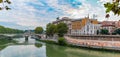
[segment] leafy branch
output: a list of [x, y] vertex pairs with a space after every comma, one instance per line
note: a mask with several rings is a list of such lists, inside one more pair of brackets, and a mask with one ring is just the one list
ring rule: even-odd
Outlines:
[[104, 6], [106, 9], [106, 14], [107, 12], [106, 17], [107, 18], [109, 18], [109, 14], [108, 13], [112, 11], [114, 14], [114, 15], [118, 15], [119, 17], [120, 13], [120, 0], [113, 0], [112, 3], [110, 2], [105, 3]]
[[3, 6], [0, 7], [0, 10], [7, 9], [5, 10], [10, 10], [12, 8], [10, 8], [5, 4], [11, 4], [11, 1], [7, 0], [0, 0], [0, 2]]

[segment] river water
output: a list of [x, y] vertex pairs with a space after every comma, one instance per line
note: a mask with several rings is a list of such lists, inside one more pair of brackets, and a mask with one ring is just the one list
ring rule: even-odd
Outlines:
[[43, 43], [30, 38], [29, 39], [28, 41], [25, 41], [24, 38], [20, 38], [18, 39], [14, 39], [19, 42], [17, 43], [19, 44], [9, 44], [5, 45], [5, 46], [4, 48], [0, 46], [0, 48], [2, 48], [0, 51], [0, 57], [120, 57], [120, 53], [109, 52], [101, 51], [89, 50], [77, 48], [65, 47], [56, 45], [48, 44]]

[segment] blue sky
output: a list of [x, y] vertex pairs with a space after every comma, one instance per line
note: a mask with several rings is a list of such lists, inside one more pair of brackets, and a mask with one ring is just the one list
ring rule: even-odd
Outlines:
[[[8, 6], [11, 7], [11, 10], [8, 11], [4, 10], [0, 11], [0, 25], [1, 25], [12, 28], [21, 29], [23, 30], [28, 29], [33, 29], [38, 26], [43, 26], [41, 27], [45, 28], [46, 24], [55, 20], [56, 20], [56, 17], [66, 17], [75, 18], [73, 19], [78, 18], [82, 18], [88, 15], [89, 14], [91, 19], [94, 13], [95, 14], [98, 16], [96, 17], [99, 21], [103, 21], [106, 20], [104, 17], [106, 13], [105, 12], [105, 7], [104, 9], [103, 4], [109, 1], [112, 1], [110, 0], [9, 0], [13, 3], [12, 4]], [[110, 13], [111, 17], [110, 16], [109, 20], [119, 20], [119, 17], [118, 16], [114, 16], [112, 12]], [[1, 3], [0, 5], [1, 7]]]

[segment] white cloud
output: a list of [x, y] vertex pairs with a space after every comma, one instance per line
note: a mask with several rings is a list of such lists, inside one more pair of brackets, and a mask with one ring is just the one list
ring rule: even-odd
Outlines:
[[[38, 19], [39, 15], [38, 18], [36, 15], [35, 17], [35, 12], [39, 12], [40, 11], [36, 9], [32, 6], [27, 5], [26, 3], [29, 2], [27, 3], [31, 2], [31, 0], [12, 0], [11, 2], [13, 3], [9, 6], [12, 7], [12, 10], [8, 11], [3, 10], [1, 13], [3, 14], [0, 14], [0, 16], [5, 16], [0, 18], [3, 18], [1, 19], [0, 20], [2, 22], [12, 22], [17, 24], [21, 26], [27, 26], [25, 27], [29, 26], [27, 27], [31, 26], [32, 27], [41, 26], [45, 27], [44, 23], [45, 24], [47, 23], [45, 22], [46, 23], [40, 22], [38, 22], [38, 20], [42, 20], [43, 19]], [[33, 0], [35, 1], [32, 1], [32, 3], [36, 3], [37, 1], [38, 0]]]
[[[16, 24], [24, 27], [24, 26], [28, 27], [32, 28], [30, 27], [35, 28], [37, 26], [41, 26], [45, 28], [46, 24], [53, 21], [53, 19], [54, 21], [56, 17], [61, 16], [59, 17], [63, 16], [67, 16], [73, 18], [80, 18], [90, 15], [92, 19], [92, 15], [94, 14], [98, 15], [98, 20], [103, 21], [101, 20], [106, 20], [105, 17], [105, 9], [103, 5], [104, 3], [109, 2], [112, 0], [97, 0], [99, 1], [95, 3], [99, 3], [97, 5], [93, 5], [87, 2], [89, 0], [77, 0], [77, 1], [82, 3], [82, 5], [79, 5], [79, 8], [74, 8], [70, 6], [70, 4], [59, 4], [59, 1], [57, 0], [52, 0], [46, 1], [44, 2], [48, 4], [47, 5], [57, 11], [55, 12], [47, 12], [47, 10], [46, 9], [40, 10], [35, 8], [35, 6], [28, 5], [27, 3], [31, 3], [36, 4], [40, 6], [44, 6], [43, 7], [46, 5], [39, 1], [44, 1], [42, 0], [11, 0], [12, 4], [9, 6], [13, 9], [9, 11], [3, 10], [2, 12], [1, 10], [0, 18], [0, 22], [11, 22], [16, 23]], [[113, 20], [118, 20], [119, 18], [118, 16], [114, 16], [113, 13], [110, 13], [111, 17], [108, 19]], [[62, 2], [64, 3], [64, 1]], [[37, 13], [39, 14], [36, 14]]]

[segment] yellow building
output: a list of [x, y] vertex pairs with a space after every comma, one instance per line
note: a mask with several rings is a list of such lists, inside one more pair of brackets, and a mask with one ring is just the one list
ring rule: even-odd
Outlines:
[[71, 23], [72, 31], [71, 29], [71, 34], [74, 35], [96, 35], [97, 31], [100, 27], [100, 25], [98, 23], [97, 19], [91, 19], [87, 18], [83, 18], [81, 19], [73, 20]]

